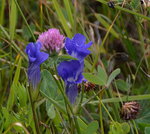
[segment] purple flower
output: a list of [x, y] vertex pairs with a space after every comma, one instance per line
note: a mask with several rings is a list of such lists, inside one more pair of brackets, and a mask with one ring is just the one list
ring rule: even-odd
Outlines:
[[57, 53], [64, 47], [64, 43], [63, 42], [65, 37], [64, 36], [60, 34], [59, 30], [54, 28], [53, 28], [49, 29], [49, 30], [45, 32], [40, 35], [39, 36], [38, 40], [36, 40], [42, 43], [42, 50], [50, 52], [57, 52]]
[[65, 81], [66, 89], [66, 93], [71, 103], [74, 103], [77, 95], [78, 94], [78, 90], [77, 85], [78, 83], [82, 83], [83, 77], [82, 73], [83, 69], [83, 67], [79, 61], [77, 60], [73, 60], [69, 61], [65, 61], [61, 62], [57, 68], [59, 76], [61, 76], [64, 81]]
[[29, 43], [27, 46], [25, 51], [28, 56], [29, 61], [28, 72], [28, 77], [29, 81], [32, 85], [34, 89], [36, 88], [38, 83], [39, 83], [40, 79], [40, 64], [41, 64], [46, 60], [48, 59], [49, 55], [46, 53], [40, 51], [41, 47], [41, 43], [39, 42], [35, 43]]
[[68, 38], [66, 38], [65, 43], [65, 48], [68, 54], [72, 56], [73, 57], [77, 58], [81, 61], [83, 61], [86, 56], [90, 54], [90, 51], [88, 49], [93, 43], [92, 41], [87, 44], [85, 44], [86, 39], [84, 35], [80, 34], [75, 34], [75, 35], [72, 39]]

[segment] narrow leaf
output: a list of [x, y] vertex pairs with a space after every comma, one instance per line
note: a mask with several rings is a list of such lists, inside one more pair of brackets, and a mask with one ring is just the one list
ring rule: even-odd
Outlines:
[[102, 80], [99, 76], [94, 75], [90, 73], [83, 73], [83, 74], [85, 78], [86, 79], [90, 82], [91, 82], [98, 85], [105, 85], [104, 80], [103, 82], [103, 78]]
[[103, 82], [104, 84], [105, 82], [105, 86], [106, 85], [108, 77], [106, 71], [100, 66], [98, 66], [98, 76]]
[[9, 20], [10, 18], [9, 22], [9, 26], [10, 38], [13, 39], [14, 37], [16, 27], [17, 19], [17, 8], [15, 3], [14, 0], [11, 0], [11, 7], [10, 12], [10, 16]]
[[107, 83], [106, 87], [107, 86], [108, 88], [111, 83], [120, 72], [120, 71], [119, 67], [118, 69], [114, 70], [110, 75], [108, 79]]
[[97, 121], [94, 121], [90, 123], [87, 128], [84, 134], [92, 134], [96, 133], [97, 130], [99, 126]]
[[59, 5], [57, 0], [52, 0], [56, 11], [59, 19], [68, 37], [71, 37], [72, 35], [72, 34], [67, 24], [67, 22], [64, 16], [62, 10], [61, 12], [61, 7]]

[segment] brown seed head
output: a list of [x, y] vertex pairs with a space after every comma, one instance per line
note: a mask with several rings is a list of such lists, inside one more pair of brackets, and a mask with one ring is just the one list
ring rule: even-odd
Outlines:
[[127, 120], [135, 119], [136, 118], [138, 113], [139, 113], [140, 107], [139, 103], [135, 102], [127, 102], [125, 103], [124, 103], [121, 109], [121, 115], [122, 119]]

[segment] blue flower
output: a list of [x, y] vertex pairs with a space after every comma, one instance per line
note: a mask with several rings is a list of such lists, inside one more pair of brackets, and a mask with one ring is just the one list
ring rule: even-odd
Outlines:
[[71, 55], [71, 56], [76, 58], [78, 59], [80, 59], [78, 60], [82, 62], [86, 56], [90, 54], [91, 53], [88, 49], [93, 43], [92, 41], [87, 44], [85, 44], [86, 39], [84, 35], [77, 33], [79, 34], [75, 34], [75, 35], [72, 39], [68, 38], [66, 38], [65, 43], [65, 48], [68, 54]]
[[28, 72], [28, 79], [29, 81], [32, 85], [34, 89], [36, 88], [38, 83], [39, 83], [40, 79], [40, 64], [41, 64], [46, 60], [48, 59], [49, 55], [46, 53], [40, 51], [41, 47], [41, 43], [39, 42], [35, 42], [37, 43], [29, 43], [27, 46], [25, 51], [28, 56], [29, 61]]
[[68, 54], [75, 58], [79, 59], [77, 60], [65, 61], [61, 62], [57, 68], [59, 76], [63, 77], [62, 78], [65, 82], [66, 89], [66, 93], [71, 103], [74, 103], [76, 98], [78, 94], [78, 91], [77, 84], [81, 83], [85, 80], [82, 74], [84, 66], [84, 58], [91, 53], [88, 49], [88, 48], [94, 43], [90, 42], [87, 44], [85, 44], [86, 38], [81, 34], [76, 34], [72, 39], [68, 38], [66, 38], [65, 43], [65, 48]]
[[77, 84], [82, 82], [83, 81], [83, 77], [82, 73], [83, 71], [83, 67], [79, 61], [77, 60], [73, 60], [69, 61], [64, 61], [59, 64], [57, 68], [59, 76], [63, 77], [61, 78], [65, 81], [66, 89], [66, 93], [71, 103], [74, 103], [77, 95], [78, 95], [78, 91]]

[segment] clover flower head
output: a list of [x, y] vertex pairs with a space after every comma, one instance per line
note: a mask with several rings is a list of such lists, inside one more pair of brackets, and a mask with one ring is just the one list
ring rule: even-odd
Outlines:
[[25, 51], [28, 56], [29, 61], [28, 72], [28, 79], [29, 81], [32, 85], [34, 89], [36, 89], [38, 82], [39, 84], [40, 78], [40, 64], [41, 64], [46, 60], [48, 59], [49, 55], [47, 53], [43, 52], [40, 51], [41, 47], [41, 43], [39, 42], [35, 43], [29, 43], [27, 46]]
[[83, 61], [85, 57], [91, 53], [88, 49], [93, 43], [92, 41], [87, 44], [85, 44], [86, 39], [85, 36], [79, 33], [78, 34], [74, 34], [76, 35], [71, 39], [69, 38], [66, 38], [65, 43], [65, 48], [68, 54], [74, 57], [80, 59], [78, 60]]
[[37, 42], [38, 41], [42, 43], [42, 50], [47, 51], [52, 53], [53, 52], [57, 52], [57, 53], [64, 47], [64, 43], [63, 42], [65, 37], [64, 36], [60, 34], [59, 30], [55, 28], [52, 28], [47, 31], [39, 35]]
[[59, 76], [61, 76], [64, 81], [65, 81], [66, 87], [66, 93], [71, 103], [74, 103], [77, 95], [78, 93], [78, 89], [77, 85], [78, 83], [82, 83], [83, 79], [84, 79], [82, 74], [83, 70], [83, 66], [81, 64], [78, 60], [72, 60], [70, 61], [64, 61], [59, 64], [57, 68]]

